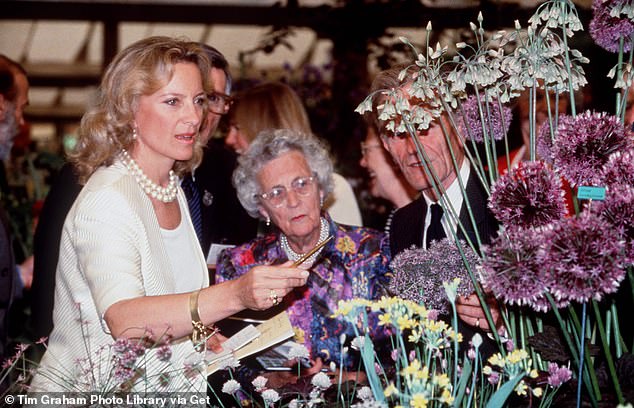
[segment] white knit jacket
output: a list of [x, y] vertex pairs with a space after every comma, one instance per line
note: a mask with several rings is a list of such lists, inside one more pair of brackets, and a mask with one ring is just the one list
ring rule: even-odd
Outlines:
[[[121, 300], [144, 296], [154, 296], [175, 293], [174, 275], [162, 238], [157, 218], [150, 200], [120, 161], [111, 166], [98, 169], [90, 178], [73, 205], [65, 220], [56, 275], [55, 302], [53, 315], [54, 327], [49, 340], [49, 345], [32, 384], [32, 391], [64, 391], [69, 389], [77, 391], [106, 391], [108, 378], [113, 375], [110, 352], [98, 351], [114, 342], [103, 319], [104, 314], [111, 305]], [[150, 382], [146, 391], [183, 391], [204, 390], [203, 384], [204, 376], [183, 376], [183, 364], [200, 361], [200, 357], [189, 340], [173, 341], [171, 359], [167, 364], [154, 359], [155, 349], [138, 360], [139, 365], [152, 361], [145, 369]], [[200, 288], [209, 286], [208, 270], [202, 251], [198, 249], [200, 269], [180, 272], [200, 275]], [[191, 245], [199, 246], [190, 216], [185, 218]], [[160, 372], [169, 374], [167, 388], [156, 385]], [[179, 205], [188, 208], [183, 192], [179, 187], [178, 199]], [[101, 360], [101, 367], [91, 363], [87, 360]], [[158, 337], [164, 333], [153, 333]], [[73, 384], [66, 384], [72, 378]], [[162, 310], [156, 310], [158, 316]]]

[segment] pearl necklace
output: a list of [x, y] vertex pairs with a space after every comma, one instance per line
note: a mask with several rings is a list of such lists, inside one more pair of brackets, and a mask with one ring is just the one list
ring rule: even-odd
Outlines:
[[[301, 258], [305, 254], [299, 254], [294, 251], [290, 246], [286, 237], [285, 234], [281, 233], [280, 238], [281, 247], [286, 254], [289, 260], [296, 261]], [[327, 222], [324, 218], [320, 218], [320, 230], [319, 239], [317, 245], [325, 240], [329, 238], [329, 227]], [[321, 248], [305, 260], [301, 267], [306, 268], [310, 267], [315, 261], [318, 255], [319, 255], [323, 248]]]
[[147, 195], [160, 201], [167, 203], [174, 201], [176, 199], [178, 190], [177, 185], [178, 178], [172, 169], [169, 172], [169, 181], [167, 187], [162, 187], [147, 177], [143, 171], [125, 149], [121, 152], [121, 159], [128, 170]]

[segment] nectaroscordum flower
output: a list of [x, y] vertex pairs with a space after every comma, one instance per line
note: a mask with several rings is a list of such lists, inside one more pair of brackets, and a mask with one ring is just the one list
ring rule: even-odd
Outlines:
[[596, 113], [587, 111], [574, 117], [563, 115], [559, 118], [556, 140], [553, 146], [553, 157], [554, 167], [573, 185], [597, 186], [603, 184], [602, 173], [603, 168], [613, 153], [631, 149], [634, 142], [629, 131], [617, 117], [604, 113]]
[[620, 238], [619, 233], [607, 222], [591, 212], [585, 211], [578, 216], [565, 219], [553, 224], [551, 229], [545, 234], [545, 244], [538, 257], [547, 275], [547, 286], [556, 299], [563, 300], [567, 299], [583, 302], [593, 299], [599, 300], [606, 294], [616, 292], [625, 274], [624, 267], [626, 262], [624, 242]]
[[489, 207], [498, 220], [507, 226], [532, 227], [539, 227], [564, 216], [566, 212], [564, 193], [560, 176], [553, 171], [541, 161], [523, 162], [499, 178], [493, 186], [489, 202]]

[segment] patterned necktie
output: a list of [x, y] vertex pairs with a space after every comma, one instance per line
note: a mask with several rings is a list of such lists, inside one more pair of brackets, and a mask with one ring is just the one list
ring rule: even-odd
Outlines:
[[442, 225], [441, 220], [444, 212], [440, 205], [435, 203], [430, 205], [431, 215], [431, 220], [430, 224], [427, 229], [426, 238], [426, 248], [429, 248], [432, 240], [436, 241], [445, 238], [446, 234]]
[[182, 179], [181, 186], [186, 196], [190, 213], [195, 231], [202, 248], [202, 225], [201, 202], [201, 196], [199, 191], [193, 180], [192, 175], [187, 175]]

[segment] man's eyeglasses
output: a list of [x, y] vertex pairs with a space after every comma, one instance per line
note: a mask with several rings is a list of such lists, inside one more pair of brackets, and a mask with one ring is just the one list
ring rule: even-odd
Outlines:
[[221, 115], [227, 114], [230, 108], [233, 103], [233, 99], [228, 95], [222, 93], [216, 92], [211, 92], [208, 96], [208, 108], [210, 112]]
[[[255, 196], [268, 202], [272, 206], [276, 208], [282, 206], [286, 201], [288, 192], [286, 187], [282, 186], [277, 186], [272, 188], [269, 192], [257, 195]], [[299, 177], [292, 181], [290, 187], [295, 193], [301, 196], [307, 196], [311, 194], [313, 190], [312, 187], [317, 179], [315, 175], [308, 177]]]

